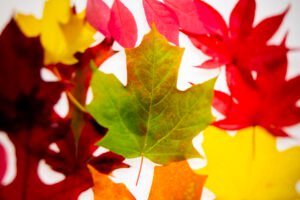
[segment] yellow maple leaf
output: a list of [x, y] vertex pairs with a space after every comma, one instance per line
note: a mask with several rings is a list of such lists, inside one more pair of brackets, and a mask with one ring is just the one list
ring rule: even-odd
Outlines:
[[300, 199], [300, 195], [296, 190], [296, 184], [300, 177], [300, 147], [294, 147], [280, 153], [276, 148], [276, 138], [260, 127], [256, 127], [253, 132], [253, 128], [249, 128], [241, 130], [234, 137], [229, 135], [223, 130], [213, 127], [209, 127], [204, 133], [204, 141], [203, 146], [206, 156], [208, 162], [206, 167], [198, 170], [197, 173], [208, 175], [205, 186], [215, 193], [216, 199], [227, 200], [293, 200]]
[[60, 63], [69, 64], [73, 64], [77, 62], [77, 59], [73, 56], [77, 52], [82, 52], [91, 45], [94, 41], [93, 37], [96, 31], [84, 20], [85, 14], [84, 12], [79, 14], [74, 14], [70, 6], [71, 5], [69, 0], [50, 0], [45, 2], [45, 5], [42, 19], [38, 19], [31, 15], [17, 14], [15, 18], [19, 26], [26, 36], [31, 37], [41, 36], [41, 42], [45, 50], [45, 57], [44, 64], [51, 64]]

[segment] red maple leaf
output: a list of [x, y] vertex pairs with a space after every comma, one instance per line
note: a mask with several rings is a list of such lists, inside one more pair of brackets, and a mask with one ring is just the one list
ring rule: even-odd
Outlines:
[[[211, 22], [213, 17], [218, 18], [217, 23], [212, 23], [213, 31], [209, 34], [197, 34], [184, 31], [190, 38], [194, 45], [207, 55], [211, 57], [211, 59], [203, 63], [198, 67], [203, 68], [217, 68], [223, 65], [233, 65], [237, 67], [245, 78], [251, 81], [251, 71], [255, 71], [266, 70], [265, 66], [269, 66], [268, 70], [273, 70], [278, 60], [285, 60], [288, 49], [285, 47], [284, 42], [280, 45], [268, 45], [267, 43], [279, 28], [288, 10], [287, 9], [281, 14], [264, 19], [260, 23], [255, 26], [253, 24], [256, 6], [255, 0], [239, 0], [232, 12], [231, 11], [229, 26], [225, 29], [226, 24], [218, 12], [202, 1], [196, 0], [195, 2], [198, 7], [199, 14], [204, 10]], [[202, 18], [206, 17], [201, 14]], [[206, 21], [210, 22], [207, 18]]]
[[300, 92], [299, 88], [300, 82], [300, 75], [287, 81], [285, 80], [287, 62], [284, 64], [280, 63], [276, 70], [275, 70], [270, 73], [258, 73], [255, 81], [251, 84], [245, 80], [234, 66], [229, 66], [227, 70], [231, 77], [227, 77], [231, 95], [229, 95], [219, 91], [215, 91], [215, 95], [213, 105], [218, 111], [225, 115], [225, 119], [215, 122], [214, 125], [227, 130], [236, 130], [250, 126], [254, 126], [259, 125], [270, 131], [274, 136], [288, 136], [284, 129], [284, 128], [300, 122], [300, 109], [296, 104], [300, 97]]

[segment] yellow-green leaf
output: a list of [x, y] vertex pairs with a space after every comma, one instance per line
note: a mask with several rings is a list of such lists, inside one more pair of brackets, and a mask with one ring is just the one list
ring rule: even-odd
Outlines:
[[233, 137], [227, 134], [226, 131], [214, 127], [210, 127], [204, 131], [204, 140], [203, 147], [207, 158], [208, 164], [206, 167], [197, 171], [198, 173], [208, 175], [208, 178], [205, 185], [216, 194], [216, 199], [225, 200], [272, 200], [295, 199], [300, 199], [300, 195], [296, 190], [296, 184], [300, 177], [300, 147], [296, 147], [280, 152], [276, 149], [276, 139], [269, 133], [260, 127], [256, 127], [255, 131], [251, 128], [241, 130]]
[[100, 141], [99, 145], [105, 147], [118, 154], [122, 155], [127, 158], [132, 158], [140, 156], [144, 156], [157, 163], [165, 164], [172, 161], [181, 160], [194, 157], [199, 157], [199, 155], [192, 145], [192, 139], [196, 135], [213, 121], [213, 117], [211, 114], [211, 104], [215, 79], [202, 84], [196, 85], [185, 91], [178, 91], [176, 87], [178, 69], [182, 58], [183, 49], [169, 45], [166, 39], [154, 28], [150, 33], [145, 36], [140, 46], [133, 49], [126, 49], [128, 77], [128, 84], [125, 88], [113, 75], [108, 75], [96, 70], [93, 76], [91, 84], [94, 98], [92, 102], [88, 107], [89, 111], [99, 123], [109, 129], [107, 135]]
[[73, 64], [77, 62], [77, 59], [73, 56], [77, 52], [82, 52], [94, 42], [93, 38], [95, 31], [84, 19], [84, 14], [74, 14], [70, 6], [71, 5], [69, 0], [50, 0], [45, 2], [45, 5], [42, 19], [37, 19], [31, 15], [17, 14], [15, 18], [22, 31], [29, 37], [35, 37], [39, 35], [41, 36], [41, 42], [45, 50], [45, 58], [44, 63], [47, 64], [61, 63], [68, 64]]

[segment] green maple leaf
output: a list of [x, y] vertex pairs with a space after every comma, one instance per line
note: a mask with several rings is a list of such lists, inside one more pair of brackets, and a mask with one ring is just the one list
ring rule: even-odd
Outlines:
[[109, 129], [108, 134], [97, 144], [110, 150], [127, 158], [132, 158], [144, 156], [156, 163], [166, 164], [173, 161], [177, 161], [189, 158], [200, 157], [199, 153], [195, 150], [192, 144], [192, 140], [197, 134], [211, 123], [214, 119], [211, 113], [211, 104], [215, 79], [206, 82], [202, 84], [196, 85], [185, 91], [180, 91], [176, 89], [177, 75], [184, 49], [169, 45], [166, 39], [154, 29], [145, 36], [140, 46], [136, 48], [126, 50], [128, 77], [128, 85], [125, 87], [112, 75], [105, 74], [97, 70], [94, 72], [91, 84], [94, 98], [87, 108], [98, 122]]

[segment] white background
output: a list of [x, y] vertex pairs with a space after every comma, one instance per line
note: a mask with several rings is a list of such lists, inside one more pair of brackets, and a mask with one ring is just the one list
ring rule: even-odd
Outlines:
[[[284, 21], [280, 29], [270, 43], [279, 43], [288, 30], [288, 34], [287, 43], [288, 47], [300, 47], [300, 27], [299, 23], [300, 15], [300, 0], [257, 0], [257, 8], [255, 20], [255, 25], [263, 18], [282, 12], [288, 5], [292, 6]], [[193, 67], [203, 62], [206, 58], [200, 51], [193, 47], [187, 37], [180, 33], [180, 46], [186, 48], [179, 73], [178, 84], [178, 89], [183, 90], [189, 88], [189, 82], [198, 83], [217, 75], [218, 70], [208, 72], [204, 70], [197, 69]], [[135, 186], [136, 179], [139, 166], [140, 158], [135, 159], [127, 159], [126, 162], [132, 166], [130, 169], [124, 169], [116, 170], [111, 178], [113, 181], [125, 183], [138, 200], [146, 200], [149, 193], [153, 175], [153, 170], [154, 164], [146, 159], [144, 163], [140, 181], [138, 186]], [[0, 0], [0, 33], [15, 12], [19, 12], [33, 14], [41, 19], [44, 2], [44, 0]], [[114, 44], [114, 49], [121, 51], [115, 55], [104, 63], [100, 69], [108, 73], [113, 73], [121, 80], [123, 84], [126, 84], [126, 71], [125, 54], [122, 48], [118, 44]], [[141, 0], [121, 0], [133, 13], [138, 25], [138, 40], [137, 45], [139, 44], [144, 34], [150, 30], [145, 18]], [[4, 179], [3, 184], [9, 184], [15, 175], [16, 171], [14, 163], [16, 162], [14, 155], [14, 149], [4, 132], [0, 132], [0, 142], [4, 144], [9, 154], [9, 170]], [[220, 12], [227, 22], [231, 11], [237, 0], [204, 0]], [[50, 184], [62, 180], [64, 176], [51, 171], [42, 160], [39, 171], [42, 177], [42, 180]], [[293, 52], [288, 54], [289, 60], [289, 68], [287, 77], [288, 79], [296, 75], [300, 74], [300, 52]], [[297, 135], [298, 140], [282, 139], [278, 139], [278, 149], [283, 150], [289, 147], [300, 144], [300, 137]], [[56, 111], [63, 116], [68, 112], [68, 105], [64, 94], [62, 99], [55, 107]], [[216, 87], [226, 91], [226, 86], [223, 72], [218, 79]], [[193, 168], [198, 168], [206, 164], [205, 160], [194, 160], [189, 162]], [[194, 146], [202, 153], [201, 145], [202, 135], [200, 135], [194, 139]], [[85, 8], [86, 0], [73, 0], [79, 11]], [[81, 195], [80, 199], [93, 199], [91, 189]], [[47, 80], [54, 80], [57, 79], [44, 69], [42, 75]], [[300, 132], [300, 126], [296, 126], [288, 129], [291, 134], [295, 135]], [[202, 199], [212, 199], [213, 195], [205, 188]], [[108, 5], [112, 6], [112, 0], [104, 0]], [[95, 153], [99, 154], [106, 150], [101, 148]], [[100, 33], [97, 35], [98, 41], [103, 38]]]

